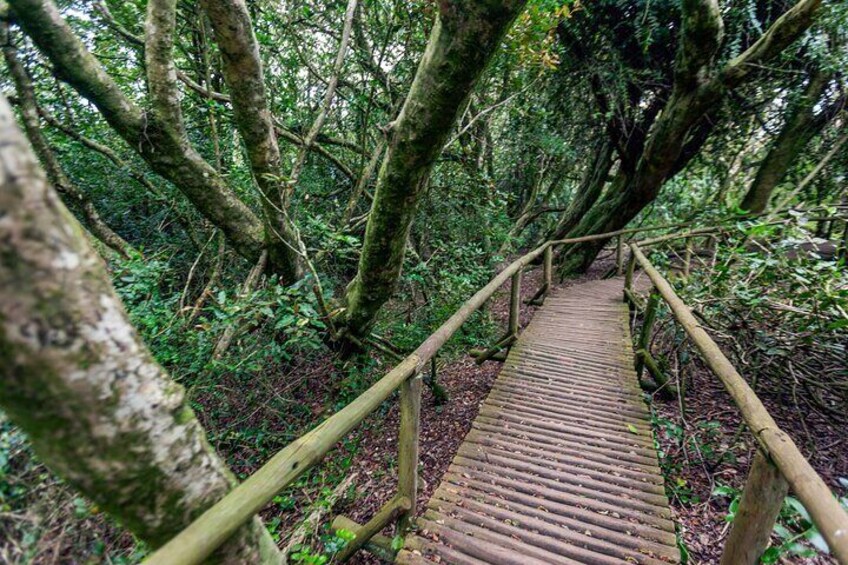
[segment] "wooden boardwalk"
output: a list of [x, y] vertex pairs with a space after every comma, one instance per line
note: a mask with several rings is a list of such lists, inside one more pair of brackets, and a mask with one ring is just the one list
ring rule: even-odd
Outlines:
[[648, 411], [641, 397], [633, 365], [633, 352], [621, 278], [590, 282], [553, 292], [513, 347], [476, 420], [448, 470], [398, 557], [398, 563], [504, 564], [535, 565], [562, 563], [674, 563], [679, 561], [674, 529], [652, 438]]

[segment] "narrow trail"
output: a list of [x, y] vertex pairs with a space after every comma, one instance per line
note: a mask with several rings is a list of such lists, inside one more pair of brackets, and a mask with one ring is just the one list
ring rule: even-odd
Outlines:
[[622, 278], [586, 282], [552, 292], [513, 347], [480, 411], [451, 465], [418, 521], [418, 529], [398, 556], [397, 563], [515, 564], [586, 563], [666, 563], [679, 561], [675, 532], [651, 433], [649, 414], [640, 392], [635, 374], [627, 308], [622, 299]]

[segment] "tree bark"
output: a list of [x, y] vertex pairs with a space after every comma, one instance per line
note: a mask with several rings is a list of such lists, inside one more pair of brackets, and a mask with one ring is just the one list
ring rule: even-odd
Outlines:
[[599, 145], [593, 156], [573, 199], [553, 230], [548, 235], [548, 239], [562, 239], [578, 224], [581, 219], [596, 203], [600, 197], [614, 163], [613, 143], [609, 139], [605, 139]]
[[[9, 43], [3, 50], [4, 57], [16, 88], [19, 100], [21, 115], [25, 133], [47, 174], [49, 180], [55, 189], [66, 197], [68, 204], [78, 206], [92, 235], [123, 258], [128, 258], [136, 252], [131, 245], [113, 230], [101, 217], [95, 206], [84, 192], [68, 177], [42, 133], [38, 107], [30, 77], [18, 59], [16, 49]], [[0, 24], [0, 31], [4, 28], [6, 24]]]
[[257, 42], [248, 10], [243, 0], [203, 0], [202, 5], [211, 22], [217, 44], [221, 52], [223, 74], [230, 91], [236, 125], [243, 139], [255, 181], [261, 195], [265, 226], [265, 242], [270, 252], [268, 259], [288, 282], [299, 280], [303, 274], [303, 265], [298, 251], [299, 247], [295, 230], [288, 215], [290, 195], [281, 167], [281, 159], [273, 122], [266, 95], [263, 71]]
[[441, 1], [439, 14], [409, 93], [399, 115], [392, 125], [388, 147], [378, 178], [374, 200], [368, 222], [357, 274], [347, 290], [346, 329], [355, 336], [361, 336], [368, 332], [379, 310], [392, 294], [400, 276], [406, 243], [417, 206], [425, 188], [432, 167], [473, 87], [497, 48], [503, 36], [523, 7], [526, 0], [488, 0], [484, 2], [467, 0]]
[[838, 112], [832, 112], [825, 109], [818, 116], [814, 112], [827, 85], [829, 77], [822, 71], [818, 70], [811, 75], [807, 86], [803, 94], [792, 106], [787, 113], [786, 121], [757, 171], [755, 178], [739, 207], [753, 214], [759, 214], [765, 211], [774, 190], [794, 164], [797, 158], [809, 142]]
[[[184, 390], [157, 364], [132, 327], [99, 259], [82, 235], [81, 229], [50, 187], [14, 121], [8, 103], [0, 96], [0, 216], [0, 236], [6, 250], [0, 258], [0, 407], [27, 433], [39, 457], [53, 470], [153, 547], [163, 544], [230, 490], [234, 477], [209, 446], [203, 430], [186, 401]], [[258, 518], [254, 520], [219, 550], [218, 562], [273, 563], [280, 556]]]

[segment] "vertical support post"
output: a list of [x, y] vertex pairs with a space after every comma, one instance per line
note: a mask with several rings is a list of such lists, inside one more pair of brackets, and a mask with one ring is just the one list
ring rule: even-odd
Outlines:
[[684, 262], [684, 269], [683, 274], [687, 280], [690, 274], [692, 254], [692, 238], [686, 238], [686, 244]]
[[422, 378], [420, 374], [416, 374], [405, 381], [400, 388], [400, 423], [398, 443], [398, 497], [410, 500], [410, 508], [401, 512], [398, 522], [398, 531], [403, 535], [408, 531], [416, 512], [417, 501], [420, 421], [420, 412], [422, 388]]
[[655, 319], [660, 296], [656, 291], [652, 291], [649, 298], [644, 315], [642, 327], [638, 343], [636, 361], [636, 370], [638, 379], [641, 380], [645, 364], [645, 354], [648, 350], [652, 329]]
[[780, 472], [761, 451], [758, 449], [752, 463], [730, 534], [726, 542], [721, 559], [721, 565], [756, 565], [767, 546], [772, 530], [788, 490], [788, 485]]
[[552, 277], [553, 273], [552, 269], [553, 263], [553, 245], [551, 244], [545, 248], [543, 259], [543, 274], [544, 278], [543, 282], [545, 289], [545, 295], [552, 289]]
[[616, 275], [619, 276], [623, 273], [624, 264], [623, 266], [623, 256], [624, 234], [620, 234], [618, 237], [616, 251]]
[[519, 332], [520, 301], [521, 287], [522, 269], [520, 269], [512, 276], [511, 283], [510, 310], [509, 315], [509, 321], [507, 335], [510, 336], [517, 336]]
[[847, 261], [848, 261], [848, 218], [844, 222], [844, 227], [842, 241], [842, 245], [839, 257]]
[[[631, 252], [629, 260], [627, 266], [625, 280], [625, 291], [632, 291], [632, 282], [635, 266], [635, 254]], [[625, 292], [625, 301], [627, 298], [627, 293]]]

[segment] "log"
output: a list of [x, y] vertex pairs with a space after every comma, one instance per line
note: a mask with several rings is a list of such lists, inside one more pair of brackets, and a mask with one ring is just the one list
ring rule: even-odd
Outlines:
[[285, 546], [282, 550], [282, 565], [288, 564], [288, 556], [293, 551], [294, 547], [303, 543], [307, 536], [316, 530], [321, 523], [325, 514], [329, 513], [340, 498], [345, 497], [345, 493], [356, 478], [356, 473], [350, 475], [340, 482], [326, 498], [323, 503], [318, 505], [298, 526], [289, 538]]
[[[500, 353], [505, 349], [509, 348], [517, 339], [516, 335], [506, 335], [493, 346], [486, 350], [480, 351], [476, 356], [475, 363], [479, 365], [490, 359], [494, 359], [496, 355]], [[472, 354], [476, 351], [480, 350], [472, 350]]]
[[632, 307], [632, 308], [639, 311], [644, 310], [645, 306], [642, 302], [641, 298], [630, 289], [626, 288], [624, 289], [625, 301], [628, 302]]
[[411, 501], [405, 497], [399, 496], [392, 499], [379, 510], [372, 519], [360, 528], [357, 537], [353, 540], [341, 551], [337, 554], [336, 559], [339, 562], [343, 562], [348, 559], [368, 542], [373, 536], [377, 534], [400, 514], [407, 512], [411, 509], [412, 505]]
[[652, 376], [657, 386], [656, 390], [667, 397], [673, 397], [677, 392], [674, 387], [670, 385], [668, 379], [659, 366], [657, 362], [650, 353], [644, 350], [640, 350], [636, 352], [637, 358], [641, 357], [643, 362], [644, 367]]

